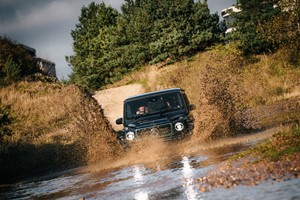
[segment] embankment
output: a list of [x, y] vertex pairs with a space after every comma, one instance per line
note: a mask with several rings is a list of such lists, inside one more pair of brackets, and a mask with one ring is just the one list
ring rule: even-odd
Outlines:
[[290, 123], [299, 122], [300, 116], [300, 67], [288, 61], [287, 56], [284, 50], [278, 52], [274, 54], [248, 57], [243, 57], [241, 53], [235, 46], [235, 44], [230, 44], [223, 46], [219, 46], [190, 58], [186, 58], [179, 62], [159, 68], [155, 66], [147, 66], [136, 72], [131, 73], [122, 80], [110, 86], [110, 88], [133, 83], [141, 83], [146, 92], [174, 87], [180, 87], [186, 90], [186, 92], [192, 103], [196, 104], [197, 109], [193, 113], [195, 118], [196, 126], [192, 139], [195, 143], [199, 143], [218, 138], [224, 138], [232, 136]]
[[[138, 71], [131, 73], [121, 81], [107, 87], [110, 88], [123, 87], [115, 89], [104, 90], [97, 92], [94, 97], [101, 103], [105, 111], [90, 94], [73, 85], [64, 85], [56, 83], [34, 82], [22, 82], [0, 88], [1, 105], [8, 109], [8, 115], [10, 123], [6, 124], [7, 132], [1, 132], [1, 141], [0, 162], [6, 164], [0, 165], [0, 179], [2, 183], [13, 182], [34, 175], [98, 162], [118, 158], [121, 164], [140, 162], [144, 161], [136, 159], [136, 155], [142, 155], [140, 151], [148, 153], [153, 152], [151, 159], [156, 160], [162, 156], [160, 152], [167, 152], [165, 156], [170, 156], [175, 151], [184, 152], [185, 148], [201, 145], [222, 138], [227, 138], [274, 126], [290, 123], [300, 123], [300, 67], [293, 65], [286, 61], [285, 56], [280, 51], [272, 55], [263, 55], [250, 58], [242, 57], [237, 49], [228, 45], [218, 47], [181, 61], [158, 69], [156, 66], [147, 66]], [[112, 125], [117, 117], [121, 117], [123, 99], [134, 94], [178, 86], [186, 90], [191, 102], [198, 107], [193, 113], [195, 119], [196, 127], [190, 140], [183, 144], [175, 145], [171, 148], [158, 141], [153, 140], [155, 145], [149, 148], [147, 144], [133, 148], [134, 152], [126, 154], [129, 159], [123, 159], [125, 154], [115, 137]], [[105, 92], [113, 91], [111, 97]], [[137, 87], [132, 87], [132, 83], [138, 84]], [[145, 157], [140, 157], [146, 160], [150, 157]], [[156, 145], [157, 149], [151, 149]]]
[[9, 86], [0, 88], [0, 92], [1, 106], [6, 107], [10, 121], [5, 127], [9, 130], [9, 134], [1, 134], [0, 169], [0, 177], [1, 183], [8, 183], [30, 177], [44, 174], [51, 171], [66, 169], [80, 166], [100, 160], [104, 160], [113, 157], [117, 157], [122, 154], [122, 150], [115, 138], [114, 132], [104, 115], [102, 109], [90, 94], [75, 86], [71, 85], [64, 85], [57, 83], [33, 82], [21, 82]]

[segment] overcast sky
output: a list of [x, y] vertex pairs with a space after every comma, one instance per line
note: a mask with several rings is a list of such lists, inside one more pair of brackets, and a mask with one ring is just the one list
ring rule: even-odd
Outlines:
[[[72, 48], [73, 41], [70, 33], [78, 22], [82, 6], [87, 6], [93, 1], [97, 3], [105, 2], [106, 5], [110, 5], [119, 10], [120, 7], [124, 0], [0, 0], [0, 35], [3, 36], [5, 35], [14, 41], [24, 44], [37, 50], [37, 56], [51, 61], [56, 63], [56, 71], [59, 79], [67, 79], [69, 74], [71, 73], [71, 69], [65, 60], [65, 56], [69, 56], [73, 53]], [[212, 14], [216, 12], [220, 14], [221, 10], [234, 4], [237, 0], [208, 0], [208, 5]]]

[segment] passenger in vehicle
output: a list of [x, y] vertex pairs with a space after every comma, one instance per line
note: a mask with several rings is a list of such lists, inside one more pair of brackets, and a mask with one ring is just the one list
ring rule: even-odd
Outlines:
[[179, 104], [177, 103], [178, 102], [170, 98], [166, 98], [166, 106], [169, 110], [170, 109], [180, 108]]

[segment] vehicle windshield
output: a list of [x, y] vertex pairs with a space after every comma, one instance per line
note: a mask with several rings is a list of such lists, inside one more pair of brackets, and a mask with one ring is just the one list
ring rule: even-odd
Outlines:
[[163, 94], [154, 96], [152, 95], [148, 97], [141, 98], [133, 101], [127, 102], [125, 106], [126, 112], [126, 118], [129, 119], [136, 119], [142, 116], [145, 116], [157, 113], [165, 113], [169, 111], [181, 109], [184, 109], [184, 104], [183, 99], [181, 93], [170, 93], [168, 94]]

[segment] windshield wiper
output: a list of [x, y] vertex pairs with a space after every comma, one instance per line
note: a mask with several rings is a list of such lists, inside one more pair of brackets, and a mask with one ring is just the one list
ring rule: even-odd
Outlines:
[[153, 115], [160, 113], [161, 112], [152, 112], [154, 113], [149, 113], [141, 114], [135, 117], [135, 120], [139, 119], [141, 117], [148, 116], [146, 117]]
[[141, 114], [139, 115], [134, 118], [136, 120], [143, 116], [147, 116], [147, 114]]
[[160, 112], [160, 116], [161, 116], [165, 113], [174, 109], [168, 108]]
[[179, 107], [174, 107], [176, 108], [172, 107], [174, 108], [168, 108], [160, 112], [160, 116], [161, 116], [167, 112], [172, 111], [178, 110], [181, 108]]

